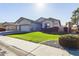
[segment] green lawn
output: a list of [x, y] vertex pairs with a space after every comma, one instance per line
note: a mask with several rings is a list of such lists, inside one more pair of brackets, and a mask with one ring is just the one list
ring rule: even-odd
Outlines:
[[10, 37], [18, 38], [23, 40], [35, 42], [39, 43], [40, 42], [50, 40], [59, 40], [57, 39], [61, 36], [57, 34], [48, 34], [40, 32], [32, 32], [30, 33], [18, 34], [7, 35]]

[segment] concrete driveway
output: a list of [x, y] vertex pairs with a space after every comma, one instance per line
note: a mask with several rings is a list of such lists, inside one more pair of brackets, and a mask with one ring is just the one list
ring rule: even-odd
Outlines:
[[[18, 56], [24, 56], [22, 55], [29, 56], [70, 56], [70, 54], [65, 50], [60, 49], [53, 47], [48, 46], [41, 44], [39, 44], [31, 42], [18, 39], [12, 38], [5, 36], [0, 36], [0, 41], [4, 43], [6, 43], [4, 44], [10, 46], [9, 50], [10, 48], [12, 52], [13, 50], [14, 52], [14, 53], [18, 55], [19, 53], [20, 55]], [[15, 48], [14, 48], [12, 47], [17, 47]], [[18, 48], [19, 49], [15, 49], [17, 48]], [[8, 47], [7, 46], [7, 48], [8, 48]]]
[[26, 32], [14, 31], [2, 31], [1, 30], [0, 35], [4, 35], [13, 34], [20, 33], [24, 33]]

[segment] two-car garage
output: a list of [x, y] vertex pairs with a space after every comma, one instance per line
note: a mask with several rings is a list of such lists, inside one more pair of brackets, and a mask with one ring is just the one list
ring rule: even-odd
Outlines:
[[29, 31], [31, 31], [31, 27], [30, 26], [22, 25], [21, 27], [21, 31], [31, 32]]
[[17, 29], [18, 31], [29, 32], [31, 31], [31, 26], [29, 25], [21, 25], [17, 26]]
[[15, 23], [17, 28], [17, 31], [27, 32], [31, 32], [32, 26], [33, 21], [32, 20], [21, 17], [22, 18], [18, 19]]

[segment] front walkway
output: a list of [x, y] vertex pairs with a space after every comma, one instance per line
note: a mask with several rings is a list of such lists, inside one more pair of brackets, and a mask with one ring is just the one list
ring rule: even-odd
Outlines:
[[[18, 39], [12, 38], [5, 36], [0, 36], [0, 41], [12, 46], [16, 47], [26, 52], [29, 52], [25, 55], [30, 56], [69, 56], [70, 55], [66, 50], [62, 50], [57, 48], [44, 45], [31, 42]], [[20, 50], [19, 52], [17, 51], [16, 53], [20, 53]]]

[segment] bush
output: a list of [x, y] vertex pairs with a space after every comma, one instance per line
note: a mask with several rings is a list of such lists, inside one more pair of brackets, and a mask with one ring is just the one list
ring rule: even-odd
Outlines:
[[59, 31], [59, 27], [54, 27], [53, 26], [52, 31], [57, 33]]
[[42, 31], [48, 33], [58, 33], [59, 29], [59, 27], [54, 27], [52, 28], [43, 28]]
[[64, 47], [69, 48], [74, 48], [79, 49], [79, 36], [77, 35], [64, 35], [60, 37], [59, 40], [59, 44]]
[[68, 33], [68, 27], [64, 27], [64, 33]]

